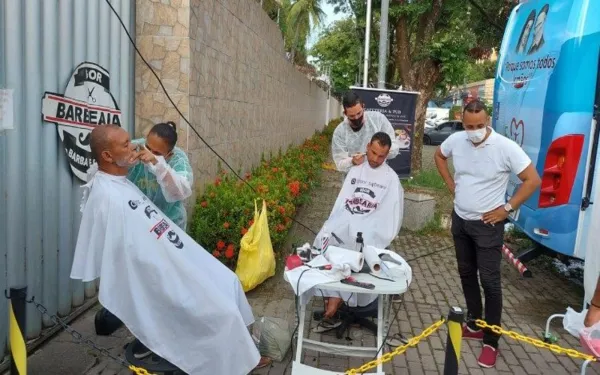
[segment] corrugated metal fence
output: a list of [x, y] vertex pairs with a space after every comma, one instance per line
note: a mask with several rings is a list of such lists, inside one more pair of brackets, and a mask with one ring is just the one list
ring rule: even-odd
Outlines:
[[[134, 113], [134, 52], [122, 27], [104, 0], [0, 0], [0, 88], [14, 89], [14, 129], [0, 134], [0, 271], [0, 291], [12, 286], [27, 285], [31, 296], [48, 308], [49, 312], [64, 316], [96, 293], [96, 283], [84, 285], [69, 278], [73, 252], [80, 220], [80, 182], [72, 174], [55, 125], [41, 120], [42, 97], [46, 91], [62, 94], [74, 70], [79, 64], [86, 61], [96, 63], [109, 71], [112, 93], [122, 112], [123, 127], [133, 133]], [[135, 35], [135, 0], [111, 0], [131, 34]], [[43, 319], [31, 304], [27, 311], [27, 338], [37, 337], [49, 321]], [[7, 324], [7, 301], [0, 297], [0, 354], [6, 349]]]

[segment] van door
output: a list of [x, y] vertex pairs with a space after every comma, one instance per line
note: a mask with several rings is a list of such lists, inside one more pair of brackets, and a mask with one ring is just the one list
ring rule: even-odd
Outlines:
[[598, 251], [597, 244], [598, 234], [600, 229], [600, 155], [598, 151], [600, 138], [600, 126], [598, 126], [598, 121], [600, 117], [600, 51], [599, 51], [596, 81], [596, 88], [593, 112], [592, 129], [591, 135], [589, 141], [589, 151], [586, 165], [587, 170], [584, 182], [584, 190], [582, 195], [581, 212], [578, 225], [574, 256], [581, 259], [585, 259], [587, 251]]

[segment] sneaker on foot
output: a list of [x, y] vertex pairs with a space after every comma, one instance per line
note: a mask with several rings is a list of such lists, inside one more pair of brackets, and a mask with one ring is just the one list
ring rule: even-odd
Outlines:
[[137, 347], [133, 349], [133, 354], [134, 358], [140, 360], [145, 358], [151, 355], [152, 351], [148, 349], [145, 345], [140, 342], [139, 342]]
[[483, 367], [487, 368], [491, 368], [495, 366], [498, 354], [498, 350], [490, 345], [484, 344], [480, 355], [478, 359], [478, 364]]
[[483, 330], [473, 330], [466, 325], [464, 327], [463, 325], [462, 335], [463, 339], [470, 340], [483, 340], [484, 334]]

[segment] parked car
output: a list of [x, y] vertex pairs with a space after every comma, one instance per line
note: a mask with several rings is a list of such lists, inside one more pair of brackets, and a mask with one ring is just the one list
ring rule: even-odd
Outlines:
[[427, 119], [425, 122], [425, 128], [434, 128], [441, 124], [442, 123], [446, 122], [449, 120], [448, 117], [444, 117], [446, 118], [436, 119], [438, 118], [432, 119]]
[[440, 108], [434, 101], [431, 100], [428, 102], [428, 106], [426, 112], [426, 118], [429, 119], [434, 119], [449, 118], [449, 109], [444, 108]]
[[423, 140], [423, 144], [428, 145], [434, 145], [441, 144], [445, 140], [452, 134], [459, 131], [463, 131], [464, 129], [461, 121], [448, 121], [440, 124], [433, 128], [425, 128], [424, 133]]

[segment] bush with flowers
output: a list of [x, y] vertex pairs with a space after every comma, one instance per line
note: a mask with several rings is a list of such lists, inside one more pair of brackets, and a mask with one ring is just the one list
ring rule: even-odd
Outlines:
[[[336, 119], [331, 121], [323, 131], [319, 132], [299, 146], [290, 148], [285, 154], [280, 153], [269, 160], [262, 160], [259, 166], [243, 176], [245, 181], [226, 171], [221, 171], [213, 183], [207, 186], [202, 196], [198, 198], [190, 229], [190, 235], [200, 244], [231, 269], [235, 269], [241, 239], [253, 222], [254, 212], [254, 200], [258, 199], [257, 204], [260, 211], [263, 198], [267, 204], [269, 229], [273, 246], [275, 250], [284, 242], [298, 206], [308, 201], [310, 190], [318, 184], [322, 165], [329, 157], [331, 138], [334, 129], [342, 119]], [[247, 184], [251, 185], [256, 192], [252, 191]]]

